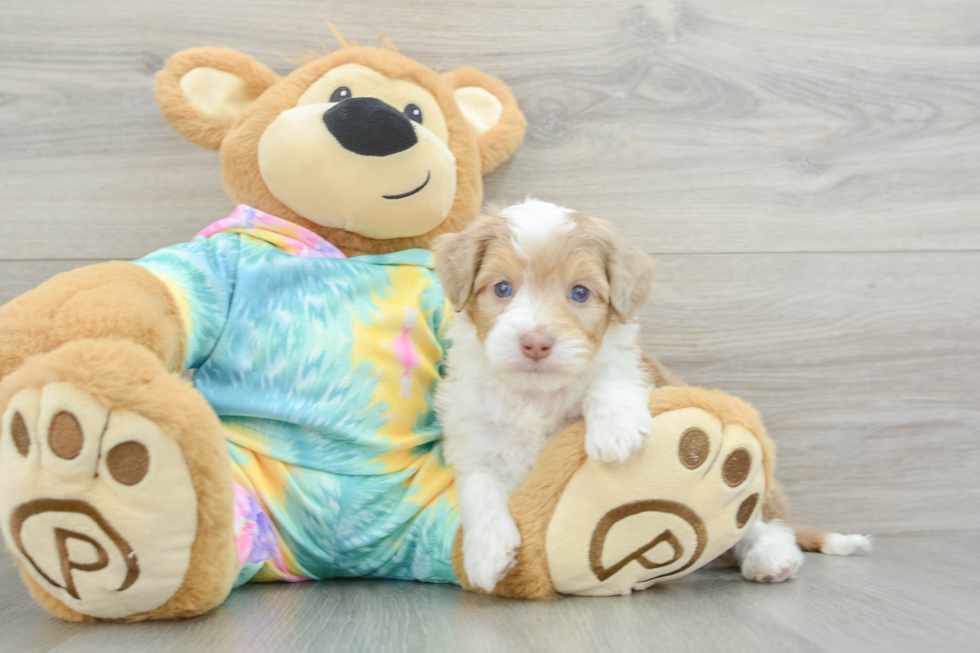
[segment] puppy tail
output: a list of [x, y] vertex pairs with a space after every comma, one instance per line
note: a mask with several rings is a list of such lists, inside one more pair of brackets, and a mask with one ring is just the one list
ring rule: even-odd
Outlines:
[[872, 544], [871, 537], [866, 535], [837, 533], [804, 525], [794, 525], [793, 528], [798, 546], [804, 551], [819, 552], [824, 554], [845, 556], [854, 555], [869, 555], [872, 550]]

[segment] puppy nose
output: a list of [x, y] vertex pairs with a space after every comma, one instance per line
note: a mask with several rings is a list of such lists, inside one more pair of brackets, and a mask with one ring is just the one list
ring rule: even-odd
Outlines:
[[416, 144], [418, 139], [411, 121], [405, 114], [377, 98], [362, 97], [344, 100], [336, 104], [324, 113], [323, 120], [328, 130], [344, 148], [359, 155], [380, 157], [394, 154], [408, 149]]
[[540, 360], [546, 358], [550, 353], [554, 344], [555, 339], [551, 336], [532, 331], [525, 334], [520, 338], [520, 342], [524, 355], [534, 360]]

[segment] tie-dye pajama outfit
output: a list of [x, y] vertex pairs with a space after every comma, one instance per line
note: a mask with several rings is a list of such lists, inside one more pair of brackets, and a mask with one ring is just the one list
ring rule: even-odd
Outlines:
[[187, 335], [186, 368], [195, 370], [194, 383], [223, 422], [236, 483], [235, 523], [241, 568], [238, 581], [296, 580], [346, 576], [363, 576], [455, 582], [450, 556], [459, 521], [452, 473], [441, 456], [441, 432], [433, 411], [434, 390], [443, 368], [446, 328], [451, 315], [428, 251], [419, 249], [348, 259], [319, 235], [241, 204], [230, 217], [211, 225], [189, 243], [162, 250], [136, 262], [165, 282], [179, 305]]

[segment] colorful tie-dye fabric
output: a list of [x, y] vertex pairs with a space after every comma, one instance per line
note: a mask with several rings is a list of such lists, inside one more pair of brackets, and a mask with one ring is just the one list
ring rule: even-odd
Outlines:
[[158, 276], [174, 294], [187, 330], [186, 367], [195, 369], [194, 383], [223, 421], [236, 482], [236, 530], [242, 567], [239, 581], [316, 579], [339, 576], [365, 576], [455, 582], [450, 556], [459, 521], [452, 474], [441, 456], [441, 432], [433, 411], [434, 388], [442, 373], [445, 331], [451, 316], [428, 251], [416, 249], [387, 255], [347, 258], [315, 233], [242, 205], [231, 217], [207, 228], [192, 242], [162, 250], [136, 262]]
[[234, 525], [240, 572], [237, 580], [236, 586], [254, 578], [259, 573], [265, 571], [265, 576], [270, 580], [302, 581], [307, 579], [289, 573], [279, 539], [271, 520], [257, 499], [237, 481], [234, 485], [235, 498], [234, 509]]
[[229, 217], [215, 222], [199, 232], [197, 236], [208, 237], [222, 232], [243, 233], [266, 241], [287, 253], [303, 257], [345, 258], [344, 254], [336, 247], [313, 232], [290, 222], [258, 210], [244, 204], [239, 204]]

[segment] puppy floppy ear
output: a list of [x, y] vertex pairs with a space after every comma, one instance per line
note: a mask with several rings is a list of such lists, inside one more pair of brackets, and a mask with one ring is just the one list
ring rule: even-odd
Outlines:
[[271, 70], [250, 57], [232, 49], [218, 48], [196, 48], [178, 52], [170, 58], [164, 68], [155, 76], [155, 95], [161, 112], [175, 130], [189, 140], [210, 149], [218, 149], [225, 136], [238, 121], [247, 107], [267, 89], [278, 81], [279, 77]]
[[444, 293], [457, 312], [462, 311], [474, 293], [474, 284], [490, 242], [499, 236], [503, 223], [499, 217], [481, 216], [462, 232], [439, 235], [432, 243], [432, 248], [435, 255], [436, 271], [442, 283]]
[[607, 234], [606, 266], [610, 287], [610, 304], [620, 322], [626, 323], [634, 321], [637, 312], [647, 299], [651, 291], [653, 275], [653, 264], [650, 257], [606, 223]]
[[431, 246], [435, 255], [436, 271], [441, 281], [444, 293], [457, 312], [462, 311], [472, 293], [474, 281], [482, 255], [479, 242], [464, 232], [443, 234], [435, 238]]
[[509, 88], [500, 80], [473, 68], [461, 68], [442, 75], [442, 79], [453, 89], [456, 101], [465, 119], [476, 134], [481, 158], [481, 167], [483, 174], [487, 174], [512, 155], [523, 140], [527, 124], [526, 120]]

